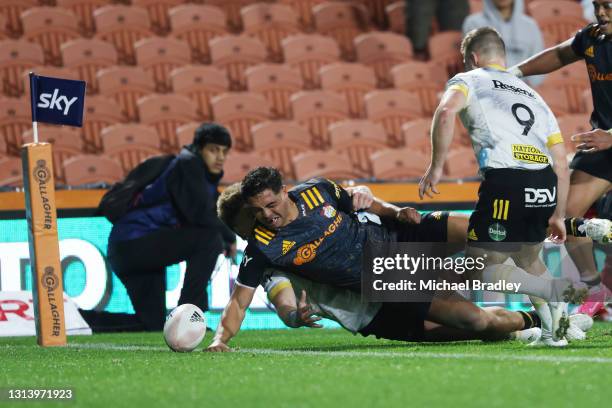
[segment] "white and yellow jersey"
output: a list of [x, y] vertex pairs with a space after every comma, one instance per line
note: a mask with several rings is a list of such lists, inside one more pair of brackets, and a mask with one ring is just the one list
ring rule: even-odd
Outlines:
[[563, 141], [556, 119], [550, 109], [541, 97], [523, 81], [506, 71], [500, 66], [488, 66], [457, 75], [448, 81], [447, 88], [459, 90], [466, 96], [466, 104], [460, 112], [460, 117], [471, 138], [473, 146], [481, 171], [492, 168], [514, 168], [530, 170], [542, 169], [553, 162], [548, 149], [553, 145]]

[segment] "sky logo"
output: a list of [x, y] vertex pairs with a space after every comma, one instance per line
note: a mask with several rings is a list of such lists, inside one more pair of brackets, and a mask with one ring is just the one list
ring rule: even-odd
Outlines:
[[82, 81], [40, 76], [30, 72], [32, 120], [34, 122], [49, 123], [81, 127], [83, 123], [83, 116], [85, 97], [86, 83]]
[[64, 116], [68, 115], [71, 105], [78, 100], [78, 97], [73, 97], [69, 100], [67, 96], [59, 95], [59, 89], [55, 88], [52, 94], [48, 93], [44, 93], [40, 94], [39, 101], [37, 107], [41, 108], [56, 109], [62, 111]]

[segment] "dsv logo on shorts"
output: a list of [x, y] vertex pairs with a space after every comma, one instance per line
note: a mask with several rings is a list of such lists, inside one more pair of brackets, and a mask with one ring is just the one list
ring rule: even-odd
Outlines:
[[57, 110], [62, 111], [64, 116], [67, 116], [70, 108], [78, 99], [76, 96], [70, 99], [66, 96], [62, 95], [58, 95], [59, 93], [59, 89], [55, 87], [53, 94], [49, 93], [44, 93], [40, 94], [39, 98], [39, 102], [36, 107], [42, 108], [53, 109]]
[[552, 191], [548, 189], [524, 188], [525, 195], [525, 207], [550, 207], [556, 205], [556, 187], [553, 187]]

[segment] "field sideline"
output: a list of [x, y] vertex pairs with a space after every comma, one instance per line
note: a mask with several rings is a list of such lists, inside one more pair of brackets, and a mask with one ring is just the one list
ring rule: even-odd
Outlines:
[[[572, 406], [601, 407], [609, 403], [608, 379], [612, 368], [612, 324], [597, 323], [591, 330], [587, 341], [574, 343], [565, 349], [531, 349], [518, 342], [487, 343], [475, 342], [424, 344], [363, 339], [338, 329], [307, 330], [242, 331], [232, 345], [240, 347], [235, 353], [215, 354], [196, 352], [183, 354], [169, 352], [160, 333], [104, 334], [69, 338], [70, 347], [44, 349], [37, 347], [33, 338], [0, 339], [0, 388], [73, 388], [75, 396], [74, 402], [40, 402], [32, 403], [0, 401], [0, 406], [61, 406], [98, 407], [128, 406], [143, 407], [197, 406], [202, 407], [268, 407], [277, 406], [314, 407], [363, 406], [467, 406], [471, 407]], [[209, 344], [212, 335], [208, 334], [202, 345]]]

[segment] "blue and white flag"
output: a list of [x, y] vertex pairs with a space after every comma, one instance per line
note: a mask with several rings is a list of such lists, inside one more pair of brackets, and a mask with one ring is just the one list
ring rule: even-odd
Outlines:
[[32, 121], [82, 127], [86, 85], [85, 81], [70, 80], [40, 76], [30, 72], [31, 105], [32, 115]]

